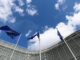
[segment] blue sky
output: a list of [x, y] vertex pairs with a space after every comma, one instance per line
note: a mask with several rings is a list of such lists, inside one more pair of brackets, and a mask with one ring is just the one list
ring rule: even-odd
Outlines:
[[[31, 42], [27, 40], [28, 37], [33, 35], [34, 34], [39, 31], [40, 33], [41, 43], [42, 49], [46, 49], [60, 42], [60, 40], [58, 36], [55, 28], [57, 27], [60, 31], [64, 38], [66, 37], [77, 30], [79, 30], [80, 22], [79, 24], [80, 20], [79, 16], [80, 14], [80, 0], [0, 0], [0, 24], [1, 26], [6, 25], [10, 26], [13, 29], [21, 33], [22, 33], [21, 39], [20, 40], [19, 45], [29, 49], [30, 50], [35, 50], [35, 48], [38, 48], [38, 40], [36, 36], [32, 41], [31, 39]], [[18, 38], [17, 38], [14, 40], [9, 37], [3, 32], [1, 30], [0, 35], [0, 39], [13, 43], [17, 43], [16, 42]], [[34, 44], [32, 43], [35, 42]], [[46, 44], [47, 43], [49, 44]]]

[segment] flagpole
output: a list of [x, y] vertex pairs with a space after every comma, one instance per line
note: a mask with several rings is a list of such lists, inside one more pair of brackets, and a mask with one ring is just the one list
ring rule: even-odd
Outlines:
[[40, 42], [41, 44], [40, 39], [39, 32], [36, 32], [38, 33], [34, 35], [27, 39], [33, 39], [36, 35], [38, 37], [39, 43], [39, 56], [40, 60], [41, 60], [41, 46]]
[[57, 27], [57, 32], [60, 38], [66, 45], [71, 53], [75, 60], [77, 60], [76, 56], [75, 55], [67, 43], [63, 38], [59, 31], [58, 32], [58, 28]]
[[75, 60], [77, 60], [76, 56], [75, 55], [67, 43], [63, 38], [64, 42], [68, 48]]
[[11, 60], [15, 51], [15, 49], [16, 49], [19, 42], [22, 34], [20, 34], [20, 35], [14, 48], [9, 60]]
[[39, 52], [40, 60], [41, 60], [41, 43], [40, 45], [41, 41], [40, 43], [40, 37], [39, 40]]

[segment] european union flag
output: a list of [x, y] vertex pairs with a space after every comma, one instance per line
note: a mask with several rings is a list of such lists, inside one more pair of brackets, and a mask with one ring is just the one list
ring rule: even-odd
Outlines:
[[58, 29], [57, 28], [57, 33], [59, 37], [62, 41], [63, 42], [64, 42], [63, 38]]
[[36, 34], [28, 38], [28, 39], [32, 39], [36, 36], [37, 36], [39, 40], [40, 37], [39, 32], [36, 33]]
[[2, 26], [1, 28], [0, 26], [0, 30], [4, 31], [6, 34], [12, 38], [16, 38], [15, 37], [20, 35], [21, 34], [12, 29], [8, 26]]

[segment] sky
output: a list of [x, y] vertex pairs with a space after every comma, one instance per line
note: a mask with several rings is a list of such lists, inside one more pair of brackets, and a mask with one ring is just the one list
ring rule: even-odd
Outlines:
[[[18, 45], [23, 47], [30, 51], [39, 51], [39, 41], [37, 37], [33, 38], [35, 39], [29, 40], [27, 38], [33, 35], [38, 32], [40, 32], [41, 51], [42, 50], [44, 50], [50, 48], [50, 47], [55, 45], [59, 43], [60, 42], [62, 41], [60, 40], [58, 35], [57, 34], [56, 28], [58, 28], [58, 29], [63, 37], [64, 38], [65, 38], [76, 31], [80, 30], [80, 0], [0, 0], [0, 26], [8, 25], [11, 28], [17, 31], [18, 33], [19, 31], [22, 35], [18, 44]], [[17, 39], [12, 39], [8, 36], [2, 31], [0, 31], [0, 39], [4, 40], [8, 42], [16, 44], [18, 37], [15, 38]]]

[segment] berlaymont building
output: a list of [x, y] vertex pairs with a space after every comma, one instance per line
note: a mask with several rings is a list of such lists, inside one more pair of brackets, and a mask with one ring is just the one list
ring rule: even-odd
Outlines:
[[[54, 47], [52, 47], [45, 51], [42, 51], [41, 56], [41, 60], [75, 60], [80, 60], [80, 31], [78, 31], [72, 34], [66, 38], [65, 39], [65, 40], [69, 46], [72, 51], [74, 55], [73, 56], [64, 42], [61, 42]], [[18, 46], [14, 52], [13, 57], [12, 56], [11, 60], [40, 60], [39, 58], [40, 58], [38, 53], [36, 52], [29, 52], [24, 48]], [[15, 45], [8, 42], [6, 42], [2, 40], [0, 40], [0, 60], [10, 60], [10, 57], [12, 53], [13, 49]], [[74, 58], [75, 56], [76, 58], [77, 59]]]

